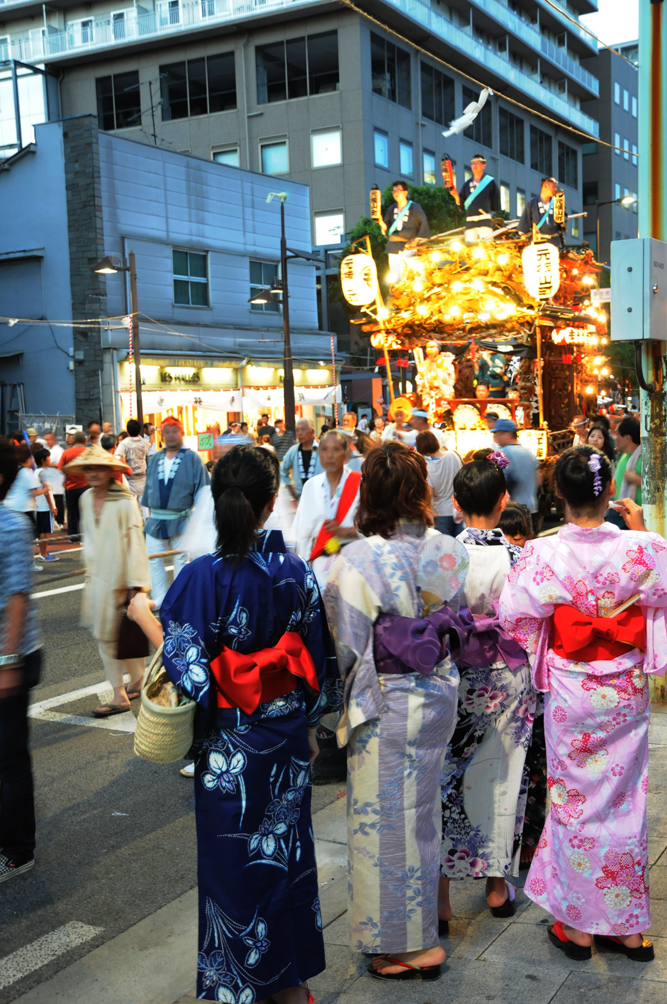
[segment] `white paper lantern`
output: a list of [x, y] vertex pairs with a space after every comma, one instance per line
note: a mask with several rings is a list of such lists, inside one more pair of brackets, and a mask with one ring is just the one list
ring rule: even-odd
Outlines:
[[371, 303], [376, 299], [377, 291], [377, 269], [374, 259], [369, 255], [359, 253], [347, 256], [341, 263], [341, 288], [346, 299], [352, 306], [365, 306]]
[[522, 254], [522, 260], [525, 288], [533, 298], [540, 300], [547, 300], [557, 292], [560, 282], [559, 255], [558, 249], [549, 242], [538, 244], [532, 244], [526, 247]]

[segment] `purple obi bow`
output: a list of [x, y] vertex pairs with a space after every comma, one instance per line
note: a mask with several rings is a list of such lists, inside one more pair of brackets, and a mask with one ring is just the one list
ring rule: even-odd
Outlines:
[[459, 641], [468, 634], [468, 626], [462, 627], [459, 618], [449, 607], [445, 606], [421, 619], [381, 613], [374, 626], [374, 658], [378, 674], [403, 674], [413, 672], [430, 675], [448, 653], [448, 632], [456, 632]]
[[382, 674], [402, 674], [414, 672], [429, 676], [449, 652], [448, 639], [454, 639], [453, 654], [463, 664], [476, 668], [485, 668], [497, 661], [504, 661], [512, 671], [529, 662], [525, 652], [499, 625], [496, 603], [493, 616], [473, 616], [466, 607], [457, 615], [447, 606], [423, 618], [414, 618], [382, 613], [374, 625], [374, 657], [377, 673]]
[[463, 646], [460, 658], [461, 663], [474, 668], [485, 668], [497, 661], [504, 661], [510, 670], [514, 671], [528, 662], [528, 657], [519, 644], [500, 626], [498, 614], [498, 603], [493, 603], [494, 614], [490, 616], [471, 614], [469, 608], [461, 609], [460, 620], [463, 626], [469, 630]]

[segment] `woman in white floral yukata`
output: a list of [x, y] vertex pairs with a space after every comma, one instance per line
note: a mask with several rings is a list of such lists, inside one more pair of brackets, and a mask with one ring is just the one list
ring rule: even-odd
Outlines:
[[466, 528], [456, 539], [466, 547], [470, 564], [460, 603], [468, 608], [472, 632], [457, 663], [460, 671], [457, 725], [443, 765], [442, 788], [443, 843], [439, 901], [440, 934], [447, 935], [452, 912], [449, 881], [470, 878], [485, 878], [487, 904], [496, 918], [510, 917], [515, 913], [515, 889], [508, 879], [519, 874], [521, 840], [527, 792], [523, 779], [526, 752], [531, 740], [536, 698], [532, 689], [527, 653], [500, 628], [496, 606], [513, 562], [523, 550], [509, 543], [497, 525], [506, 503], [507, 489], [503, 469], [510, 463], [503, 454], [483, 449], [461, 468], [454, 479], [454, 506], [465, 516]]
[[545, 692], [545, 727], [551, 807], [525, 886], [526, 894], [558, 918], [547, 934], [553, 945], [574, 960], [590, 959], [593, 939], [600, 949], [623, 953], [632, 960], [646, 962], [654, 958], [653, 944], [641, 933], [650, 926], [646, 800], [648, 776], [648, 733], [650, 707], [646, 674], [664, 674], [667, 663], [667, 544], [658, 534], [646, 532], [641, 508], [628, 498], [618, 504], [629, 530], [623, 531], [603, 518], [616, 489], [607, 457], [588, 446], [567, 450], [556, 462], [557, 493], [564, 499], [567, 523], [557, 535], [530, 542], [512, 571], [500, 601], [501, 620], [510, 634], [534, 655], [533, 678], [536, 689]]

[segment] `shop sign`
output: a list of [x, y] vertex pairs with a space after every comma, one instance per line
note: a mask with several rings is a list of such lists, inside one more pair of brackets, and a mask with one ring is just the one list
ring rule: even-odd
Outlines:
[[553, 330], [551, 337], [554, 344], [559, 345], [587, 345], [592, 344], [592, 340], [596, 335], [596, 329], [592, 324], [585, 327], [568, 327]]
[[539, 300], [547, 300], [557, 292], [560, 282], [559, 251], [551, 244], [546, 242], [541, 244], [532, 244], [525, 248], [522, 254], [522, 261], [525, 287], [530, 296]]
[[374, 259], [369, 255], [360, 253], [346, 256], [341, 263], [341, 288], [346, 299], [352, 306], [367, 306], [375, 300], [377, 295], [377, 269]]
[[214, 445], [214, 436], [212, 432], [198, 433], [198, 451], [205, 451], [212, 450]]
[[591, 290], [591, 305], [599, 305], [602, 303], [611, 303], [611, 290], [610, 286], [605, 288], [597, 288]]
[[164, 384], [178, 383], [183, 384], [199, 384], [201, 380], [201, 373], [197, 368], [193, 373], [185, 372], [183, 374], [175, 373], [171, 370], [164, 369], [160, 371], [160, 382]]

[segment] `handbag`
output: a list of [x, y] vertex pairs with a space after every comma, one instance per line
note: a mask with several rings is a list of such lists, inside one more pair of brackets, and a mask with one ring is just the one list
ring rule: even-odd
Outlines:
[[195, 701], [180, 694], [179, 690], [170, 681], [164, 668], [161, 645], [144, 675], [141, 691], [141, 704], [136, 727], [134, 746], [135, 754], [153, 763], [172, 763], [184, 757], [192, 745], [194, 734]]
[[145, 658], [149, 655], [149, 643], [148, 639], [139, 625], [128, 617], [127, 611], [125, 611], [120, 622], [117, 641], [117, 650], [116, 659], [123, 660]]

